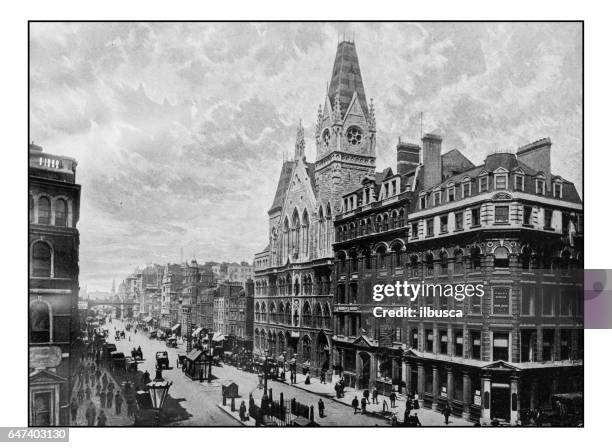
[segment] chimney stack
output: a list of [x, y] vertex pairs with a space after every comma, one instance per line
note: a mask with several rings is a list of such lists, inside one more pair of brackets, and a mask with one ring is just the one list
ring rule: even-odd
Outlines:
[[438, 184], [442, 181], [441, 148], [442, 137], [438, 135], [429, 133], [424, 135], [422, 139], [423, 149], [423, 188], [426, 189]]
[[403, 142], [399, 138], [397, 146], [397, 173], [401, 175], [405, 174], [415, 169], [420, 164], [420, 153], [421, 149], [419, 145], [407, 142]]
[[547, 189], [551, 189], [551, 142], [550, 138], [544, 138], [518, 148], [516, 155], [518, 160], [536, 171], [542, 171], [546, 177]]

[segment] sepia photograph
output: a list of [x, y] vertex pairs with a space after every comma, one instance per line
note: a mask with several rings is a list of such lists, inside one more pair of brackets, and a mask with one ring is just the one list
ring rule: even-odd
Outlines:
[[28, 361], [27, 426], [31, 427], [584, 427], [584, 298], [583, 21], [214, 22], [166, 21], [29, 21], [28, 26]]

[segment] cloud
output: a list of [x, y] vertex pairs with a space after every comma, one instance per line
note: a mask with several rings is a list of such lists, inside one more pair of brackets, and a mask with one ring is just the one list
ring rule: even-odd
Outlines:
[[355, 36], [367, 96], [375, 99], [378, 127], [377, 152], [379, 169], [395, 165], [394, 145], [398, 138], [417, 141], [423, 116], [423, 130], [442, 132], [444, 150], [459, 148], [477, 164], [495, 149], [510, 149], [548, 135], [553, 140], [553, 171], [581, 186], [582, 61], [580, 24], [566, 23], [50, 23], [32, 23], [30, 37], [30, 137], [51, 153], [70, 155], [78, 160], [77, 180], [82, 184], [80, 282], [102, 290], [141, 263], [178, 261], [180, 249], [203, 260], [248, 260], [267, 243], [267, 212], [274, 195], [283, 155], [293, 153], [296, 124], [302, 119], [306, 129], [307, 157], [314, 159], [313, 132], [317, 106], [323, 102], [339, 36]]

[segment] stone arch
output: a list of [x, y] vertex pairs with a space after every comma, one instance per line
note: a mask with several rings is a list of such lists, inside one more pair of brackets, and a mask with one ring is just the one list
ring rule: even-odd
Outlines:
[[321, 370], [326, 371], [330, 369], [331, 349], [331, 345], [328, 336], [321, 331], [317, 335], [315, 347], [315, 365]]
[[54, 278], [54, 250], [53, 245], [49, 241], [42, 239], [37, 239], [30, 244], [30, 276], [35, 277]]

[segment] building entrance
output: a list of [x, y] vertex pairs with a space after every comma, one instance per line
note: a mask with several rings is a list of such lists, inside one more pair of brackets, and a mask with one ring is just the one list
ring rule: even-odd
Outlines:
[[510, 394], [511, 392], [509, 384], [503, 383], [493, 383], [491, 386], [491, 418], [506, 421], [510, 421]]

